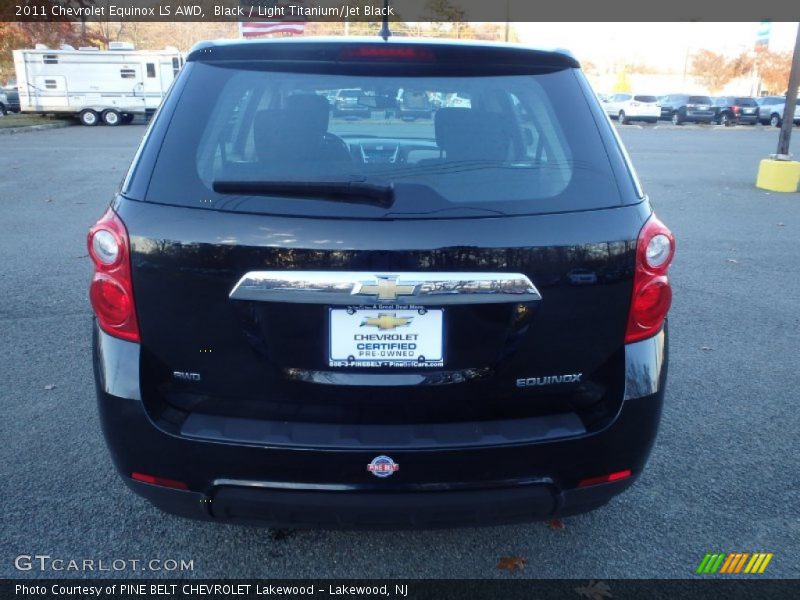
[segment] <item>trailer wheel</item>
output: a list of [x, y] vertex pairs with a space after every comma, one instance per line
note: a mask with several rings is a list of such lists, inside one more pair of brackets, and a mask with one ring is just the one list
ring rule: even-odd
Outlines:
[[129, 124], [133, 122], [135, 115], [130, 113], [123, 113], [122, 116], [122, 123], [125, 124]]
[[108, 126], [118, 126], [121, 122], [121, 116], [119, 112], [112, 109], [107, 109], [102, 114], [102, 119], [104, 124]]
[[83, 111], [79, 115], [79, 119], [83, 126], [92, 126], [96, 125], [99, 121], [99, 116], [94, 110], [88, 109]]

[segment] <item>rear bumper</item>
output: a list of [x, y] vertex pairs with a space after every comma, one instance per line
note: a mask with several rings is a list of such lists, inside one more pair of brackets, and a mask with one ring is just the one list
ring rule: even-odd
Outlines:
[[562, 491], [547, 483], [529, 483], [471, 490], [384, 492], [350, 490], [280, 489], [231, 484], [216, 486], [207, 493], [170, 489], [126, 479], [129, 487], [164, 512], [188, 518], [239, 524], [289, 528], [353, 529], [429, 529], [451, 527], [499, 525], [568, 516], [596, 509], [633, 484], [635, 478], [583, 488]]
[[656, 120], [660, 118], [661, 114], [661, 110], [656, 110], [638, 109], [631, 107], [624, 111], [626, 116], [630, 120]]
[[696, 122], [703, 123], [709, 123], [715, 120], [716, 117], [714, 113], [699, 113], [687, 112], [683, 118], [686, 121]]
[[[617, 416], [600, 431], [580, 436], [520, 443], [457, 448], [391, 450], [391, 456], [401, 468], [390, 477], [377, 479], [365, 467], [383, 449], [291, 448], [193, 439], [165, 432], [147, 415], [135, 384], [138, 379], [138, 346], [95, 333], [95, 377], [102, 425], [115, 465], [129, 487], [166, 512], [197, 519], [287, 527], [354, 528], [425, 528], [510, 523], [566, 516], [598, 508], [631, 485], [644, 467], [656, 435], [661, 412], [666, 374], [666, 333], [627, 347], [625, 400]], [[187, 490], [167, 488], [131, 480], [133, 471], [184, 482]], [[629, 469], [633, 475], [623, 480], [580, 488], [577, 484], [583, 479]]]

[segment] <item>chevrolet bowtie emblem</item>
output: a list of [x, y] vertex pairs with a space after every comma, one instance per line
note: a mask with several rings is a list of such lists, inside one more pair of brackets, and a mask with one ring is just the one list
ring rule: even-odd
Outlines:
[[353, 295], [376, 295], [378, 300], [395, 300], [402, 295], [414, 295], [417, 286], [414, 284], [406, 284], [402, 285], [398, 284], [397, 278], [385, 277], [376, 277], [376, 284], [371, 284], [359, 283], [353, 291]]
[[396, 317], [394, 313], [379, 313], [378, 317], [366, 318], [361, 323], [360, 327], [367, 326], [376, 327], [381, 330], [388, 330], [398, 328], [396, 327], [408, 326], [412, 320], [412, 317]]

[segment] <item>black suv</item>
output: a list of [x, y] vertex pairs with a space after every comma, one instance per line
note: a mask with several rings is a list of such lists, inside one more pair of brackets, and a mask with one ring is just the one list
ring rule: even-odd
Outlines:
[[[672, 299], [668, 274], [675, 239], [653, 212], [618, 138], [572, 55], [513, 46], [368, 40], [201, 43], [194, 48], [147, 133], [115, 200], [89, 233], [95, 381], [102, 424], [115, 464], [128, 486], [166, 511], [193, 518], [272, 525], [359, 528], [430, 527], [543, 519], [595, 509], [632, 484], [644, 469], [659, 424], [667, 370], [667, 313]], [[367, 99], [400, 87], [463, 100], [468, 106], [439, 108], [431, 120], [407, 122], [376, 111], [368, 121], [331, 115], [324, 90], [359, 89]]]
[[737, 124], [756, 124], [758, 121], [758, 110], [759, 106], [754, 97], [748, 97], [725, 96], [714, 99], [713, 108], [715, 114], [714, 118], [714, 122], [721, 125], [729, 126]]
[[10, 112], [20, 112], [20, 106], [19, 95], [16, 87], [8, 86], [10, 87], [0, 88], [0, 115], [4, 115]]
[[713, 108], [713, 102], [711, 98], [707, 96], [694, 96], [686, 94], [673, 94], [661, 97], [659, 102], [661, 109], [661, 119], [669, 120], [675, 125], [680, 125], [686, 122], [705, 123], [710, 123], [714, 121], [715, 117], [715, 112]]

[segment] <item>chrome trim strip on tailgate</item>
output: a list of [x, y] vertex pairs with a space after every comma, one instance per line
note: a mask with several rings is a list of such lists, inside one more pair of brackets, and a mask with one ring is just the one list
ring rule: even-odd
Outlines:
[[527, 276], [517, 273], [492, 273], [410, 272], [388, 273], [303, 271], [253, 271], [244, 275], [229, 294], [230, 299], [257, 301], [356, 306], [383, 303], [398, 305], [437, 305], [512, 303], [529, 302], [541, 300], [541, 295]]

